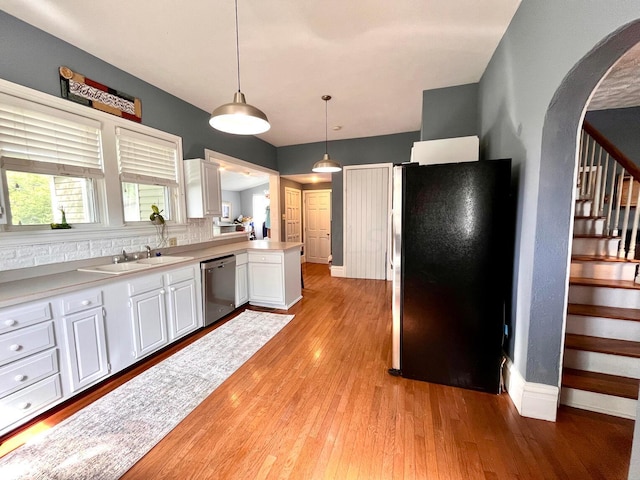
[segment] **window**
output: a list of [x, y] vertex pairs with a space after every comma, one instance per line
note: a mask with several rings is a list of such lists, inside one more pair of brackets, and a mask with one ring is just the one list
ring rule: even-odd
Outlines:
[[162, 212], [163, 217], [167, 220], [175, 219], [175, 201], [177, 197], [178, 179], [178, 143], [143, 134], [118, 127], [116, 131], [118, 159], [125, 222], [148, 221], [152, 211], [151, 206], [156, 205]]
[[5, 199], [7, 214], [1, 221], [11, 226], [42, 226], [61, 221], [61, 209], [65, 211], [67, 222], [77, 224], [90, 224], [98, 221], [96, 198], [96, 183], [104, 178], [100, 129], [100, 122], [6, 95], [0, 93], [0, 166], [6, 191]]

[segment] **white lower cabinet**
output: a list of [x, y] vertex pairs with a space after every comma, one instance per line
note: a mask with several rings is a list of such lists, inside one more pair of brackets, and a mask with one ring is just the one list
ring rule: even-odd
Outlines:
[[67, 296], [62, 301], [64, 317], [62, 319], [64, 345], [63, 348], [69, 375], [68, 381], [71, 392], [75, 392], [88, 386], [107, 376], [110, 370], [108, 361], [105, 328], [104, 322], [106, 313], [102, 305], [102, 291], [87, 291]]
[[197, 301], [198, 297], [196, 289], [197, 285], [195, 278], [196, 271], [195, 267], [188, 267], [168, 273], [145, 277], [129, 282], [129, 303], [133, 331], [135, 359], [140, 358], [168, 344], [170, 340], [174, 340], [198, 328], [201, 324]]
[[129, 305], [131, 310], [131, 316], [133, 332], [135, 353], [137, 359], [167, 344], [168, 342], [168, 336], [165, 311], [165, 290], [162, 288], [130, 297]]
[[50, 300], [0, 309], [0, 413], [0, 434], [4, 433], [39, 414], [51, 405], [61, 400], [63, 396], [59, 372], [58, 353], [54, 324], [54, 318]]
[[235, 303], [236, 307], [240, 307], [249, 301], [248, 276], [248, 257], [246, 253], [239, 254], [236, 254], [236, 270]]
[[170, 328], [170, 340], [175, 340], [195, 330], [201, 325], [200, 318], [201, 318], [198, 300], [200, 297], [198, 290], [199, 284], [195, 279], [196, 272], [200, 272], [193, 267], [189, 267], [166, 274], [165, 279], [168, 286], [169, 293], [168, 298], [168, 320]]
[[282, 309], [287, 309], [301, 299], [301, 284], [300, 255], [299, 250], [293, 249], [281, 252], [271, 251], [267, 253], [248, 252], [248, 272], [249, 300], [252, 305]]

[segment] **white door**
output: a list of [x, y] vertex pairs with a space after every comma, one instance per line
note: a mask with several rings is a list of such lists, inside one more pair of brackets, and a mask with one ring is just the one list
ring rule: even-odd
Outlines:
[[379, 164], [375, 165], [349, 166], [344, 168], [344, 256], [345, 276], [352, 278], [386, 279], [388, 274], [390, 249], [390, 212], [391, 174], [392, 164]]
[[331, 253], [331, 190], [306, 190], [303, 192], [304, 198], [304, 215], [305, 235], [304, 239], [305, 249], [305, 257], [307, 262], [327, 264], [329, 256]]
[[302, 237], [301, 232], [301, 190], [285, 187], [285, 222], [286, 242], [300, 242]]

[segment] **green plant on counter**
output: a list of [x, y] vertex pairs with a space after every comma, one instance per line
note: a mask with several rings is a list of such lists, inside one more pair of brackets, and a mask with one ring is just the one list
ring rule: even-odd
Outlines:
[[66, 214], [63, 206], [61, 206], [58, 208], [61, 213], [61, 223], [50, 223], [51, 229], [69, 229], [72, 227], [67, 222], [66, 218]]
[[165, 224], [165, 220], [163, 216], [161, 214], [163, 210], [159, 210], [159, 208], [155, 205], [151, 205], [152, 212], [150, 216], [150, 220], [156, 225], [161, 224]]
[[166, 246], [167, 242], [167, 236], [165, 219], [161, 214], [163, 210], [161, 210], [155, 205], [151, 205], [152, 212], [150, 216], [151, 223], [156, 227], [156, 232], [158, 240], [157, 248], [161, 248]]

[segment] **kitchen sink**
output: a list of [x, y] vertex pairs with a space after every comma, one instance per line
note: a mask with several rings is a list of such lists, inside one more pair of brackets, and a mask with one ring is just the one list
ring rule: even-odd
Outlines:
[[78, 270], [80, 271], [98, 273], [116, 274], [120, 274], [135, 271], [146, 269], [150, 267], [150, 265], [141, 264], [136, 262], [126, 262], [122, 263], [118, 263], [101, 265], [91, 267], [79, 268]]
[[88, 267], [79, 268], [78, 271], [97, 273], [102, 273], [115, 275], [152, 268], [154, 266], [158, 266], [176, 263], [181, 261], [193, 259], [193, 257], [181, 256], [160, 256], [141, 259], [136, 261], [132, 261], [119, 263], [114, 263]]
[[183, 256], [158, 256], [154, 257], [146, 258], [135, 261], [139, 264], [150, 265], [163, 265], [193, 259], [193, 257]]

